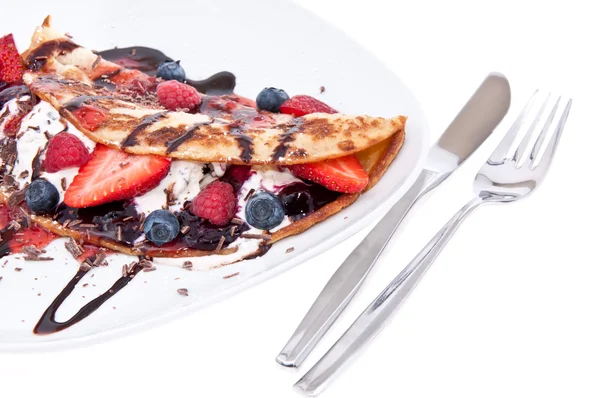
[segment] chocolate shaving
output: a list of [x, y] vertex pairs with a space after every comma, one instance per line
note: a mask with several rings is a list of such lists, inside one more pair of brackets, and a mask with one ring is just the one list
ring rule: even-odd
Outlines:
[[134, 217], [132, 216], [128, 216], [122, 219], [124, 220], [121, 221], [125, 221], [124, 222], [133, 220]]
[[295, 249], [294, 247], [290, 247], [286, 249], [286, 254], [289, 253], [293, 252]]
[[139, 248], [143, 246], [145, 244], [146, 240], [147, 239], [143, 239], [143, 240], [138, 241], [134, 243], [133, 247], [135, 248]]
[[69, 223], [70, 227], [73, 227], [82, 223], [82, 221], [78, 219], [74, 220], [72, 220], [70, 224]]
[[51, 257], [35, 256], [25, 256], [24, 259], [26, 261], [51, 261], [55, 259]]
[[129, 264], [127, 268], [127, 274], [129, 275], [133, 275], [136, 267], [137, 266], [139, 265], [139, 262], [133, 262]]
[[17, 267], [14, 269], [17, 273], [18, 272], [22, 271], [22, 268]]
[[254, 194], [255, 190], [253, 187], [252, 190], [251, 188], [245, 197], [244, 200], [246, 201]]
[[221, 236], [221, 237], [217, 246], [215, 250], [216, 253], [219, 253], [221, 250], [225, 241], [225, 236]]
[[68, 219], [64, 221], [62, 225], [63, 228], [67, 228], [71, 222], [73, 220]]
[[163, 191], [166, 195], [166, 207], [162, 207], [165, 209], [168, 209], [168, 207], [175, 204], [176, 202], [176, 197], [173, 192], [175, 182], [173, 182]]
[[321, 94], [325, 92], [326, 89], [325, 86], [320, 86], [319, 90]]
[[44, 250], [40, 250], [34, 246], [32, 245], [22, 246], [21, 252], [29, 256], [33, 257], [37, 257], [46, 252]]
[[122, 241], [122, 227], [123, 226], [119, 225], [117, 227], [117, 241]]
[[237, 218], [233, 218], [231, 221], [231, 223], [235, 224], [242, 225], [245, 223], [242, 219]]
[[183, 268], [187, 270], [192, 270], [193, 267], [193, 263], [190, 261], [185, 261], [183, 264]]
[[236, 227], [235, 225], [231, 227], [230, 232], [230, 236], [234, 236], [237, 229], [237, 225]]
[[96, 227], [96, 224], [84, 223], [82, 223], [78, 226], [81, 228], [92, 228]]
[[145, 213], [142, 212], [139, 217], [139, 223], [142, 224], [144, 223], [146, 217]]
[[83, 262], [80, 266], [79, 270], [82, 271], [86, 272], [90, 270], [93, 267], [87, 262]]
[[13, 189], [17, 188], [17, 184], [16, 179], [11, 175], [7, 174], [3, 176], [2, 181], [3, 186], [8, 189]]
[[143, 272], [152, 272], [157, 270], [156, 266], [152, 265], [152, 266], [145, 268], [143, 268]]
[[25, 201], [25, 194], [27, 187], [24, 187], [24, 188], [14, 192], [9, 196], [7, 203], [10, 207], [14, 207], [20, 204]]
[[67, 183], [66, 178], [62, 177], [64, 178], [61, 178], [61, 187], [63, 191], [66, 191], [67, 187]]
[[189, 296], [189, 293], [187, 288], [179, 288], [181, 289], [177, 289], [177, 292], [181, 295], [185, 296]]
[[128, 269], [127, 265], [124, 264], [122, 267], [122, 276], [125, 277], [128, 275]]
[[29, 176], [29, 171], [27, 170], [25, 170], [21, 172], [18, 177], [22, 179], [23, 179]]
[[247, 233], [245, 234], [241, 234], [242, 239], [243, 238], [254, 239], [271, 240], [271, 236], [268, 234], [255, 234]]
[[135, 48], [131, 50], [131, 55], [134, 56], [136, 55], [136, 49]]
[[13, 139], [9, 139], [0, 149], [0, 157], [5, 165], [12, 170], [16, 161], [17, 155], [17, 141]]
[[190, 230], [191, 229], [189, 225], [184, 225], [181, 229], [180, 233], [184, 235], [187, 234]]
[[14, 220], [12, 220], [8, 226], [7, 230], [8, 229], [9, 230], [13, 229], [14, 230], [18, 230], [22, 228], [22, 226], [18, 221]]
[[106, 255], [104, 251], [99, 251], [94, 260], [92, 265], [96, 267], [105, 266], [109, 265], [108, 264], [108, 262], [106, 260]]
[[129, 164], [131, 163], [128, 161], [124, 161], [120, 163], [119, 162], [119, 167], [123, 168], [124, 167], [128, 165]]
[[238, 272], [231, 274], [223, 277], [223, 279], [228, 279], [236, 276], [239, 275], [239, 272]]
[[94, 70], [98, 65], [102, 59], [102, 58], [99, 54], [92, 65], [92, 70]]

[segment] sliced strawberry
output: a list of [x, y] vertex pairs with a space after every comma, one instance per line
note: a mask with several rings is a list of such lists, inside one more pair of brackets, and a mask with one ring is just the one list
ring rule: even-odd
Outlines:
[[296, 176], [319, 184], [332, 191], [347, 193], [356, 193], [362, 191], [369, 182], [369, 177], [364, 169], [355, 155], [349, 155], [344, 157], [312, 163], [295, 165], [289, 166], [290, 171]]
[[36, 225], [33, 225], [25, 229], [16, 232], [9, 243], [9, 247], [13, 253], [20, 252], [24, 246], [33, 246], [38, 249], [42, 249], [58, 236]]
[[293, 115], [297, 117], [313, 113], [326, 113], [333, 114], [338, 112], [328, 105], [308, 95], [296, 95], [283, 103], [280, 108], [281, 113]]
[[99, 126], [105, 119], [106, 117], [103, 111], [98, 108], [88, 105], [82, 105], [82, 106], [71, 112], [81, 122], [82, 127], [90, 131], [95, 131]]
[[0, 38], [0, 81], [8, 83], [13, 83], [22, 79], [24, 69], [21, 58], [15, 44], [12, 33], [8, 35]]
[[132, 198], [145, 193], [157, 186], [168, 172], [171, 162], [170, 158], [152, 155], [133, 155], [101, 145], [97, 145], [88, 162], [82, 167], [65, 193], [64, 203], [72, 207], [80, 208], [96, 206], [105, 203]]

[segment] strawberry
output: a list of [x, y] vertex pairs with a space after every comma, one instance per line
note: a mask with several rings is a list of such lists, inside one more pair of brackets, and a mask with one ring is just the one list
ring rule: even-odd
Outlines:
[[105, 119], [106, 117], [103, 111], [98, 108], [88, 105], [83, 105], [72, 112], [77, 119], [78, 119], [82, 127], [90, 131], [95, 131], [99, 126]]
[[350, 155], [339, 158], [312, 163], [293, 165], [289, 166], [290, 171], [296, 176], [319, 184], [332, 191], [347, 193], [354, 193], [361, 192], [369, 182], [369, 177], [364, 169], [355, 155]]
[[168, 172], [171, 162], [170, 158], [152, 155], [132, 155], [119, 150], [110, 148], [103, 145], [97, 145], [88, 162], [80, 168], [78, 173], [65, 193], [64, 203], [71, 207], [82, 208], [95, 206], [105, 203], [132, 198], [144, 194], [158, 185]]
[[15, 44], [12, 33], [8, 35], [0, 38], [0, 81], [8, 83], [13, 83], [21, 80], [23, 75], [24, 70], [21, 58]]
[[333, 114], [338, 112], [326, 104], [308, 95], [296, 95], [283, 103], [280, 107], [280, 111], [281, 113], [293, 115], [297, 117], [313, 113], [324, 113]]
[[9, 245], [11, 252], [15, 253], [19, 252], [25, 246], [33, 246], [38, 249], [42, 249], [58, 236], [36, 225], [33, 225], [25, 229], [15, 232], [13, 239], [10, 240]]

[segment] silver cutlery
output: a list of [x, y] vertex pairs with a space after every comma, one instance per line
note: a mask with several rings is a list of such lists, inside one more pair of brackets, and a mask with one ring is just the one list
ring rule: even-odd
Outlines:
[[[295, 385], [309, 395], [313, 396], [322, 391], [330, 379], [364, 346], [374, 338], [403, 304], [455, 232], [468, 215], [481, 204], [514, 202], [528, 196], [539, 186], [546, 175], [555, 153], [572, 103], [572, 99], [564, 100], [559, 96], [550, 111], [551, 95], [547, 96], [539, 107], [540, 95], [536, 91], [505, 136], [485, 164], [481, 167], [474, 180], [474, 197], [460, 209], [417, 255], [374, 300], [331, 348]], [[531, 109], [538, 106], [539, 111], [531, 113]], [[553, 131], [548, 139], [549, 130]], [[558, 122], [554, 122], [559, 113]]]
[[296, 367], [300, 365], [337, 319], [353, 298], [406, 215], [416, 202], [447, 179], [488, 137], [507, 113], [510, 103], [510, 87], [506, 78], [498, 73], [491, 73], [484, 80], [429, 152], [424, 169], [408, 192], [397, 202], [335, 272], [276, 359], [279, 364], [290, 367]]

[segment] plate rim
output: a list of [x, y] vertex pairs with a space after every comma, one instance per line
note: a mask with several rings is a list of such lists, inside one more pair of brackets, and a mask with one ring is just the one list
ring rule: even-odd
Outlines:
[[292, 1], [287, 1], [330, 27], [353, 42], [365, 51], [404, 86], [407, 96], [411, 97], [415, 111], [409, 119], [419, 120], [419, 134], [411, 137], [416, 137], [420, 140], [421, 149], [416, 162], [402, 184], [385, 200], [341, 231], [320, 242], [306, 251], [282, 262], [278, 266], [265, 270], [207, 298], [198, 298], [186, 305], [156, 314], [145, 319], [129, 321], [118, 326], [78, 336], [63, 339], [32, 342], [4, 342], [0, 340], [0, 352], [12, 353], [17, 352], [47, 352], [68, 349], [105, 342], [112, 339], [126, 337], [143, 330], [153, 329], [158, 326], [190, 315], [225, 299], [236, 295], [249, 287], [256, 286], [285, 272], [321, 254], [369, 227], [374, 226], [379, 220], [412, 186], [421, 172], [425, 163], [430, 143], [430, 125], [420, 102], [410, 87], [391, 69], [367, 48], [360, 44], [345, 32], [305, 7]]

